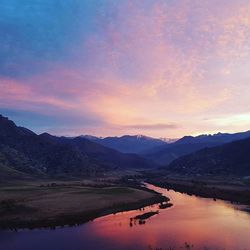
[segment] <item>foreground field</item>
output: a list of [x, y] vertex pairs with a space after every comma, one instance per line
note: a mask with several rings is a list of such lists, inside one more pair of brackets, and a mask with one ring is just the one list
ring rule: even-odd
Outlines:
[[5, 228], [13, 228], [28, 227], [30, 228], [48, 226], [52, 227], [60, 225], [81, 223], [109, 213], [132, 209], [137, 209], [153, 203], [164, 201], [165, 197], [149, 190], [136, 187], [130, 187], [114, 185], [112, 186], [94, 186], [88, 185], [78, 182], [71, 182], [69, 183], [49, 183], [43, 184], [29, 183], [25, 185], [17, 186], [5, 186], [0, 188], [0, 227]]

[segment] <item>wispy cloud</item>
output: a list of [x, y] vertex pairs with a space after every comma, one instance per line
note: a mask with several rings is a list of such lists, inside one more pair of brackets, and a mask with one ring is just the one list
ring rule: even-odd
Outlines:
[[124, 126], [127, 128], [129, 128], [141, 130], [157, 130], [174, 129], [179, 129], [180, 127], [179, 125], [172, 123], [167, 124], [163, 124], [159, 123], [160, 124], [155, 123], [157, 124], [135, 124]]

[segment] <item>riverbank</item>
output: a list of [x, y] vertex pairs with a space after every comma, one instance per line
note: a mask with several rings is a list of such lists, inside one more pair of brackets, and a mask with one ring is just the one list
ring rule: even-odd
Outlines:
[[46, 185], [34, 183], [30, 183], [20, 186], [11, 186], [1, 187], [0, 194], [0, 229], [40, 228], [47, 227], [54, 228], [58, 226], [71, 225], [77, 225], [94, 219], [98, 217], [113, 213], [137, 209], [160, 202], [168, 201], [168, 199], [160, 194], [146, 188], [135, 187], [131, 186], [108, 185], [107, 183], [100, 186], [87, 186], [77, 182], [58, 184], [54, 183], [46, 183]]
[[173, 176], [169, 175], [169, 176], [160, 177], [156, 177], [148, 179], [147, 182], [160, 187], [173, 190], [179, 192], [185, 193], [190, 195], [194, 195], [206, 198], [222, 199], [228, 201], [235, 203], [240, 203], [246, 205], [250, 205], [250, 184], [238, 179], [230, 179], [219, 177], [215, 178], [201, 177]]

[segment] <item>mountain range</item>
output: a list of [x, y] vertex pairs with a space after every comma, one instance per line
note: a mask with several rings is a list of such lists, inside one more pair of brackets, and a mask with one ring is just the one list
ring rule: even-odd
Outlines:
[[188, 155], [183, 156], [174, 161], [165, 168], [173, 173], [183, 174], [187, 175], [223, 175], [230, 176], [228, 175], [239, 176], [250, 176], [250, 138], [241, 140], [235, 141], [221, 145], [216, 147], [208, 148], [203, 149]]
[[186, 136], [172, 143], [168, 143], [163, 140], [144, 136], [129, 136], [100, 138], [92, 136], [64, 137], [58, 137], [45, 133], [38, 135], [25, 127], [19, 127], [12, 121], [7, 118], [0, 115], [0, 179], [25, 177], [29, 176], [40, 177], [94, 176], [106, 173], [108, 171], [130, 169], [142, 169], [157, 168], [162, 166], [167, 170], [175, 173], [186, 174], [217, 174], [222, 173], [229, 174], [242, 175], [249, 174], [250, 131], [232, 134], [220, 133], [212, 135]]
[[111, 170], [137, 168], [149, 168], [154, 166], [154, 164], [135, 154], [125, 154], [80, 137], [73, 138], [59, 137], [53, 136], [47, 133], [38, 135], [26, 128], [16, 126], [14, 122], [0, 115], [0, 178], [7, 178], [7, 176], [11, 176], [28, 175], [44, 177], [49, 176], [89, 176]]
[[140, 155], [143, 157], [153, 161], [157, 164], [163, 165], [164, 166], [169, 164], [173, 161], [180, 157], [197, 151], [204, 148], [209, 148], [217, 146], [234, 141], [244, 139], [250, 137], [250, 130], [245, 132], [237, 133], [233, 134], [225, 133], [220, 133], [212, 135], [200, 135], [195, 137], [191, 136], [185, 136], [175, 142], [170, 144], [166, 144], [149, 150]]
[[139, 154], [151, 149], [152, 149], [158, 146], [167, 145], [168, 143], [163, 139], [158, 139], [141, 135], [136, 135], [132, 136], [130, 135], [126, 135], [119, 137], [104, 137], [106, 138], [97, 137], [89, 135], [84, 135], [80, 137], [82, 137], [98, 143], [102, 145], [119, 151], [125, 153], [134, 153]]

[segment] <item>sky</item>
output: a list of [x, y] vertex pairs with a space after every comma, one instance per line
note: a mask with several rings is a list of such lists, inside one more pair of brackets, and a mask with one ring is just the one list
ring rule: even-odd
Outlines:
[[28, 127], [38, 133], [47, 132], [57, 135], [71, 135], [90, 134], [100, 136], [131, 134], [143, 134], [155, 137], [177, 138], [186, 135], [194, 135], [206, 133], [246, 131], [250, 129], [250, 0], [244, 0], [26, 0], [0, 0], [0, 113], [12, 119], [19, 125]]

